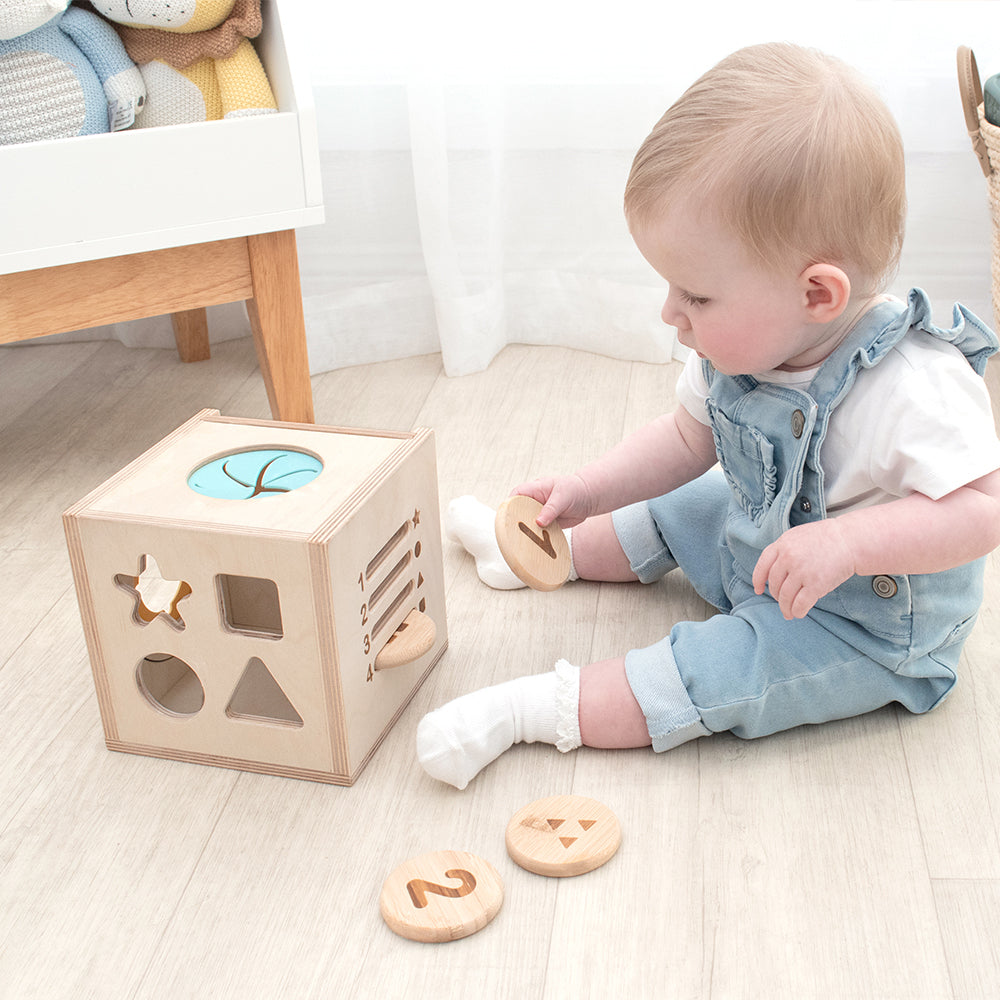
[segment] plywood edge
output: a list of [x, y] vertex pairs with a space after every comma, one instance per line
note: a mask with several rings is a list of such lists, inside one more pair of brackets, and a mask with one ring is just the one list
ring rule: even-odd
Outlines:
[[408, 440], [417, 436], [417, 432], [403, 432], [366, 428], [343, 427], [332, 425], [252, 418], [230, 417], [220, 415], [218, 411], [211, 411], [217, 415], [205, 418], [206, 422], [259, 427], [271, 429], [275, 428], [368, 437], [374, 437], [403, 440]]
[[149, 448], [118, 472], [98, 486], [83, 498], [72, 505], [64, 512], [64, 517], [78, 517], [81, 512], [118, 486], [122, 481], [130, 476], [139, 468], [173, 445], [177, 438], [184, 436], [197, 424], [219, 413], [218, 409], [207, 408], [200, 411], [165, 437]]
[[102, 721], [106, 739], [117, 739], [118, 731], [107, 675], [104, 655], [99, 635], [96, 612], [93, 601], [83, 553], [82, 540], [77, 520], [64, 516], [63, 523], [82, 625]]
[[85, 509], [75, 513], [68, 512], [63, 516], [82, 521], [94, 520], [181, 529], [188, 531], [227, 534], [233, 534], [267, 540], [299, 543], [311, 541], [311, 532], [251, 526], [229, 523], [188, 520], [181, 521], [168, 516], [148, 515]]
[[352, 493], [347, 496], [334, 513], [317, 528], [312, 535], [311, 541], [320, 544], [326, 544], [354, 515], [385, 482], [394, 473], [413, 455], [429, 443], [434, 448], [433, 432], [425, 428], [419, 428], [407, 436], [408, 440], [378, 465]]
[[346, 720], [337, 643], [333, 590], [328, 570], [326, 546], [308, 543], [307, 550], [312, 588], [314, 618], [316, 622], [321, 674], [323, 681], [327, 717], [330, 722], [330, 748], [334, 770], [346, 774], [349, 768], [349, 755]]
[[416, 682], [407, 696], [401, 703], [398, 709], [371, 747], [350, 775], [350, 784], [354, 783], [382, 744], [389, 733], [397, 723], [418, 691], [446, 651], [448, 647], [448, 641], [446, 637], [439, 651]]
[[274, 776], [292, 778], [345, 786], [353, 784], [354, 778], [343, 774], [249, 760], [128, 742], [109, 738], [105, 743], [109, 750], [188, 763], [212, 766]]

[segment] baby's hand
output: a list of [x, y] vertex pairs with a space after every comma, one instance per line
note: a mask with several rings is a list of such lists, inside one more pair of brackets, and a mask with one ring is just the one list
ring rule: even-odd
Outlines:
[[792, 527], [761, 553], [752, 577], [755, 592], [760, 596], [767, 587], [787, 620], [805, 617], [819, 599], [850, 578], [855, 572], [853, 554], [845, 532], [835, 518]]
[[537, 479], [518, 486], [512, 491], [512, 495], [525, 495], [533, 498], [543, 505], [535, 522], [541, 527], [548, 527], [558, 519], [561, 528], [570, 528], [587, 519], [593, 512], [593, 502], [588, 489], [583, 480], [577, 475], [570, 475]]

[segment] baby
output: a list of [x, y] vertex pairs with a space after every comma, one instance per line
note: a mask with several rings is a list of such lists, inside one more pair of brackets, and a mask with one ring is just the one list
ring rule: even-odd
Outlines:
[[[718, 613], [706, 621], [681, 621], [655, 645], [579, 668], [561, 659], [549, 673], [530, 675], [460, 697], [421, 719], [416, 737], [419, 760], [430, 775], [460, 788], [515, 742], [544, 741], [566, 751], [579, 746], [665, 750], [718, 731], [752, 739], [800, 725], [855, 716], [895, 702], [918, 714], [935, 707], [955, 683], [955, 668], [982, 601], [983, 557], [1000, 543], [1000, 448], [982, 372], [999, 345], [992, 331], [963, 307], [955, 306], [951, 328], [934, 325], [925, 292], [914, 288], [904, 303], [883, 293], [899, 259], [905, 216], [904, 156], [897, 126], [879, 97], [851, 69], [825, 54], [782, 43], [740, 49], [705, 74], [666, 112], [635, 156], [625, 193], [625, 214], [638, 249], [670, 286], [661, 316], [691, 353], [677, 384], [678, 405], [575, 474], [533, 480], [514, 489], [544, 504], [536, 524], [568, 527], [573, 579], [652, 582], [678, 567]], [[445, 526], [476, 558], [480, 576], [494, 588], [520, 585], [500, 556], [493, 538], [493, 511], [467, 496], [450, 505]]]

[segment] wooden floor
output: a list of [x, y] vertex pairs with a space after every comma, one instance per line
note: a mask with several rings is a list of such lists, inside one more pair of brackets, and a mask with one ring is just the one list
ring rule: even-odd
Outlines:
[[[249, 338], [215, 346], [213, 360], [183, 367], [171, 352], [124, 348], [113, 342], [22, 347], [0, 354], [0, 609], [0, 998], [110, 998], [606, 998], [994, 998], [1000, 996], [1000, 616], [1000, 564], [991, 557], [983, 618], [966, 648], [959, 685], [939, 711], [921, 718], [893, 710], [748, 743], [721, 734], [663, 754], [519, 747], [499, 760], [462, 793], [428, 779], [414, 759], [414, 730], [422, 713], [461, 692], [520, 674], [548, 670], [560, 655], [579, 664], [653, 642], [681, 617], [704, 616], [707, 610], [680, 578], [649, 587], [576, 584], [552, 594], [491, 592], [478, 583], [471, 561], [450, 544], [445, 551], [450, 648], [354, 787], [342, 788], [106, 751], [59, 518], [62, 510], [204, 406], [237, 416], [269, 415]], [[463, 491], [496, 502], [528, 474], [573, 468], [670, 404], [677, 367], [622, 363], [560, 349], [508, 347], [486, 373], [449, 380], [436, 356], [333, 372], [313, 379], [320, 423], [399, 429], [430, 425], [436, 432], [442, 502]], [[503, 878], [507, 899], [494, 922], [473, 937], [443, 945], [419, 945], [391, 934], [377, 909], [381, 882], [403, 860], [437, 848], [470, 851], [492, 862]], [[621, 850], [604, 868], [574, 879], [549, 879], [522, 871], [505, 855], [504, 830], [510, 815], [535, 798], [568, 793], [593, 796], [614, 809], [624, 830]]]

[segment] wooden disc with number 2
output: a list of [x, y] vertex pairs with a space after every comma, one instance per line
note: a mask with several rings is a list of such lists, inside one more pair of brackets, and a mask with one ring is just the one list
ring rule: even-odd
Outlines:
[[380, 897], [380, 910], [384, 920], [394, 932], [409, 939], [424, 942], [444, 942], [469, 936], [485, 927], [501, 908], [504, 894], [501, 878], [494, 867], [485, 860], [467, 852], [439, 851], [422, 855], [405, 862], [385, 880]]
[[560, 587], [568, 578], [571, 564], [569, 545], [561, 529], [555, 524], [543, 529], [536, 524], [536, 517], [543, 506], [529, 496], [515, 495], [504, 501], [497, 510], [495, 528], [497, 542], [504, 559], [518, 578], [534, 590], [551, 591]]

